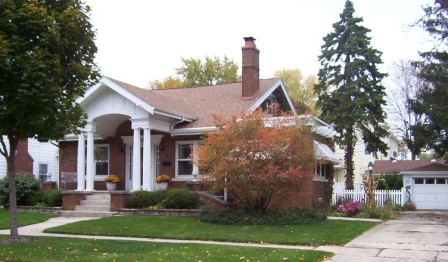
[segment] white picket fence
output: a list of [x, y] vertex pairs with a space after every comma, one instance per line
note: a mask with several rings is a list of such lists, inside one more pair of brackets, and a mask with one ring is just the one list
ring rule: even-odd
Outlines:
[[[383, 206], [385, 202], [389, 201], [394, 205], [402, 206], [405, 202], [405, 197], [406, 191], [404, 187], [400, 190], [375, 190], [375, 197], [377, 206]], [[344, 202], [351, 202], [356, 201], [362, 203], [366, 203], [367, 199], [367, 196], [364, 190], [344, 190], [338, 191], [334, 190], [331, 204], [334, 205], [341, 201]]]

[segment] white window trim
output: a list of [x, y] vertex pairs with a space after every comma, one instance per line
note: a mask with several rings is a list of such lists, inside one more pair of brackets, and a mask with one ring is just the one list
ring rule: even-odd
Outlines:
[[[42, 176], [44, 175], [46, 176], [45, 180], [47, 180], [49, 174], [50, 174], [49, 170], [50, 172], [50, 166], [48, 162], [38, 162], [37, 169], [37, 179], [41, 180], [40, 178], [41, 174]], [[47, 167], [47, 172], [46, 174], [42, 174], [38, 171], [40, 171], [40, 165], [46, 165]]]
[[[324, 177], [326, 177], [327, 168], [325, 163], [317, 163], [315, 167], [315, 174], [313, 178], [313, 181], [326, 182], [328, 182], [328, 179]], [[319, 173], [317, 172], [318, 170], [318, 165], [320, 166]]]
[[[110, 173], [110, 145], [108, 144], [95, 144], [94, 147], [95, 149], [101, 147], [107, 147], [107, 153], [108, 173], [104, 175], [97, 175], [96, 173], [96, 169], [95, 172], [94, 181], [104, 181], [105, 177]], [[94, 160], [95, 164], [95, 170], [96, 168], [97, 160]]]
[[[192, 153], [194, 156], [194, 148], [202, 143], [202, 141], [200, 140], [192, 140], [190, 141], [177, 141], [175, 147], [175, 177], [171, 180], [176, 181], [189, 181], [193, 180], [193, 175], [184, 175], [178, 176], [178, 172], [179, 168], [178, 165], [179, 145], [189, 145], [193, 146]], [[198, 170], [198, 166], [193, 163], [193, 173], [194, 171], [194, 170]]]

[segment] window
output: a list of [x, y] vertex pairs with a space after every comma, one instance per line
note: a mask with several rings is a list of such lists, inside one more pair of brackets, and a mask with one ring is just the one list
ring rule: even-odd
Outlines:
[[316, 166], [315, 171], [315, 176], [326, 179], [327, 175], [327, 165], [325, 164], [320, 163], [319, 165], [319, 162]]
[[365, 141], [364, 146], [364, 154], [366, 155], [370, 155], [371, 154], [368, 150], [368, 145]]
[[48, 164], [44, 163], [40, 163], [38, 164], [38, 168], [39, 180], [41, 181], [45, 181], [47, 180], [48, 168]]
[[436, 184], [445, 184], [446, 183], [446, 179], [442, 178], [437, 178], [436, 180]]
[[433, 178], [426, 178], [425, 184], [434, 184], [435, 183], [435, 179]]
[[198, 145], [201, 143], [198, 141], [183, 141], [181, 142], [177, 142], [176, 153], [176, 177], [180, 178], [184, 178], [191, 177], [193, 173], [194, 170], [197, 170], [197, 166], [193, 164], [192, 160], [191, 159], [193, 156], [193, 150], [194, 146]]
[[424, 184], [424, 179], [422, 178], [415, 178], [414, 180], [414, 184]]
[[95, 148], [95, 156], [96, 175], [108, 175], [109, 173], [109, 149], [108, 145], [96, 145]]
[[38, 169], [39, 171], [37, 172], [41, 175], [46, 175], [48, 172], [48, 164], [39, 163]]
[[192, 175], [193, 168], [193, 164], [190, 159], [189, 159], [192, 153], [192, 149], [193, 143], [189, 144], [178, 144], [177, 151], [177, 175], [182, 176], [188, 175]]

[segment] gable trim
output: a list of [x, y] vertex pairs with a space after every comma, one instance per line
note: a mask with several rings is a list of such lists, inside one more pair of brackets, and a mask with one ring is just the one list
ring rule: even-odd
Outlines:
[[103, 85], [108, 87], [122, 96], [132, 102], [137, 106], [135, 107], [139, 107], [152, 114], [154, 114], [154, 109], [156, 108], [152, 106], [144, 101], [123, 88], [105, 76], [104, 76], [100, 79], [99, 83], [86, 90], [85, 95], [77, 99], [76, 102], [80, 104], [84, 101], [91, 95], [97, 91]]
[[293, 105], [292, 101], [282, 80], [283, 79], [279, 79], [251, 106], [246, 113], [250, 114], [250, 113], [254, 112], [257, 108], [259, 108], [264, 101], [279, 87], [281, 88], [288, 102], [290, 108], [294, 115], [298, 115]]

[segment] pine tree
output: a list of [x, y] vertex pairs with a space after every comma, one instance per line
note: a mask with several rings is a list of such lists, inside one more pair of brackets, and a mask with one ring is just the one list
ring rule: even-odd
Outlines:
[[421, 92], [422, 101], [417, 101], [412, 105], [412, 109], [416, 112], [425, 114], [427, 117], [427, 122], [419, 126], [415, 131], [427, 135], [429, 141], [428, 143], [430, 147], [434, 148], [438, 155], [447, 157], [448, 147], [448, 117], [446, 113], [448, 108], [447, 104], [448, 98], [448, 54], [447, 49], [448, 43], [447, 39], [448, 29], [448, 0], [435, 0], [433, 6], [428, 6], [424, 8], [425, 15], [421, 21], [424, 29], [434, 38], [436, 45], [430, 51], [421, 53], [422, 61], [416, 64], [420, 65], [421, 72], [420, 76], [429, 84]]
[[370, 38], [366, 35], [371, 31], [361, 25], [363, 19], [353, 16], [355, 10], [352, 1], [346, 1], [344, 10], [340, 16], [341, 20], [333, 24], [334, 31], [323, 38], [325, 43], [322, 47], [322, 54], [318, 57], [322, 67], [319, 71], [318, 76], [319, 83], [315, 85], [315, 91], [318, 96], [317, 106], [321, 108], [323, 119], [334, 126], [335, 130], [342, 135], [334, 140], [345, 150], [345, 157], [346, 179], [345, 184], [347, 189], [353, 189], [354, 164], [353, 159], [354, 148], [359, 135], [367, 145], [367, 150], [376, 156], [378, 151], [386, 155], [387, 146], [381, 139], [389, 134], [382, 123], [386, 117], [383, 107], [386, 103], [385, 98], [385, 89], [380, 82], [387, 75], [378, 71], [377, 65], [382, 63], [380, 52], [370, 46]]

